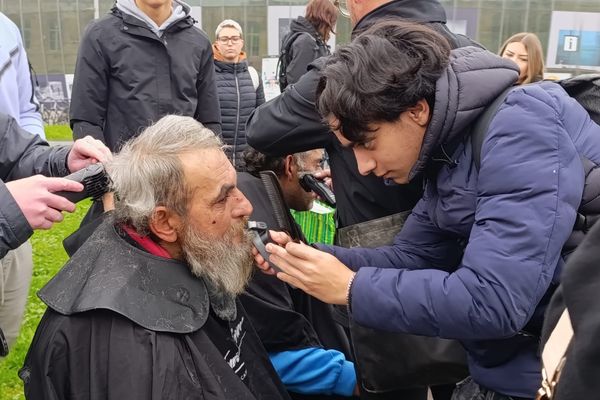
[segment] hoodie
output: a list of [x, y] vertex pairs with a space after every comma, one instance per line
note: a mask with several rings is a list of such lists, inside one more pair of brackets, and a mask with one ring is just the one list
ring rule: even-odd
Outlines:
[[179, 0], [173, 0], [172, 10], [171, 14], [160, 27], [140, 9], [139, 9], [134, 0], [117, 0], [116, 5], [119, 10], [124, 13], [139, 19], [146, 23], [152, 32], [156, 34], [159, 38], [163, 36], [164, 31], [171, 25], [176, 22], [187, 17], [191, 10], [189, 5]]
[[303, 74], [307, 72], [308, 65], [318, 58], [325, 56], [330, 54], [330, 49], [321, 36], [315, 29], [313, 25], [305, 18], [301, 16], [291, 22], [290, 27], [290, 32], [283, 41], [282, 43], [286, 43], [287, 39], [296, 35], [289, 47], [289, 58], [286, 73], [288, 84], [295, 84]]

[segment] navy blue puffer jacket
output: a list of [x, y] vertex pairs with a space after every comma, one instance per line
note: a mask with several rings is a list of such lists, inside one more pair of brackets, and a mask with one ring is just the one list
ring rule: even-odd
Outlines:
[[411, 172], [412, 177], [432, 165], [432, 156], [440, 147], [457, 138], [465, 138], [445, 164], [428, 181], [423, 198], [416, 206], [392, 246], [375, 249], [327, 248], [341, 261], [358, 272], [352, 286], [352, 316], [358, 323], [380, 329], [459, 339], [468, 351], [470, 374], [482, 386], [509, 396], [533, 398], [541, 380], [538, 352], [539, 338], [525, 335], [522, 331], [529, 322], [550, 285], [557, 282], [563, 263], [561, 249], [572, 231], [584, 188], [584, 169], [580, 156], [600, 165], [600, 127], [592, 121], [586, 111], [556, 83], [544, 82], [516, 87], [506, 98], [491, 122], [481, 150], [480, 169], [474, 167], [469, 129], [484, 107], [515, 81], [515, 72], [504, 60], [480, 49], [465, 48], [452, 51], [451, 63], [446, 72], [437, 82], [435, 104], [418, 161]]
[[243, 167], [242, 151], [247, 147], [245, 132], [246, 122], [249, 116], [256, 107], [264, 103], [264, 93], [261, 81], [255, 90], [247, 62], [230, 63], [214, 60], [217, 83], [217, 87], [221, 110], [222, 138], [227, 146], [226, 153], [236, 168]]

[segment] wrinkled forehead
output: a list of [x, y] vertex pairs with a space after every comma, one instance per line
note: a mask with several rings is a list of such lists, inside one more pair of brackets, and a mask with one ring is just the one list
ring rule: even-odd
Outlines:
[[321, 165], [324, 155], [324, 151], [321, 149], [314, 149], [306, 152], [304, 159], [307, 168], [313, 170], [318, 169]]
[[235, 187], [237, 179], [235, 170], [223, 151], [218, 148], [213, 148], [183, 153], [180, 157], [182, 164], [187, 185], [193, 191], [202, 198], [211, 199], [218, 195], [224, 186], [231, 186]]

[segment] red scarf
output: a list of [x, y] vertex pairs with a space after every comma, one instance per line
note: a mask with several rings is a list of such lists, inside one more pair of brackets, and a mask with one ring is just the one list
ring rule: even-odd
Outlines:
[[167, 251], [167, 250], [154, 241], [148, 236], [142, 236], [135, 231], [132, 227], [125, 225], [121, 225], [126, 234], [145, 250], [154, 255], [157, 256], [169, 259], [172, 259], [171, 255]]

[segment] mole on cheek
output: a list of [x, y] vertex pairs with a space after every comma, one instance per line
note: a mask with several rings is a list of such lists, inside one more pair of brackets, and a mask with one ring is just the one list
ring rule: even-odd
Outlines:
[[216, 221], [214, 220], [213, 219], [212, 224], [216, 224]]

